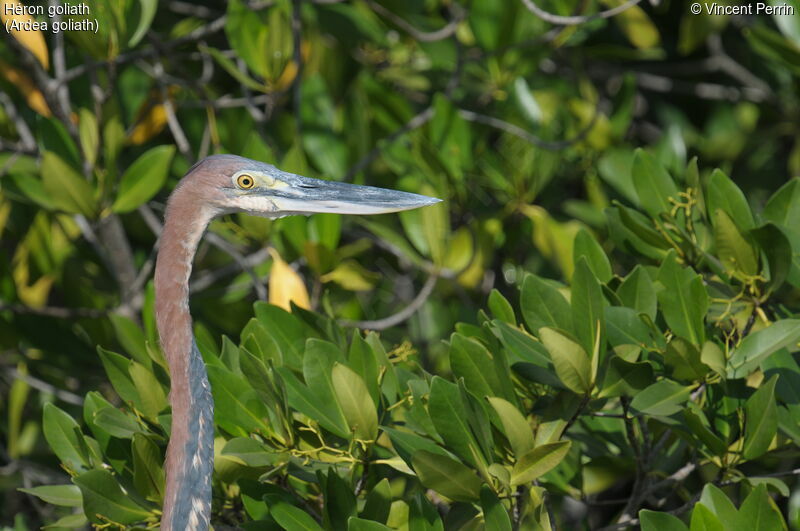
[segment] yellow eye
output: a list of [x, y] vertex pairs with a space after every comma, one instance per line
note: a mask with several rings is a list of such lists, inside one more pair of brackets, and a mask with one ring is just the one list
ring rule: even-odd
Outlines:
[[240, 188], [245, 189], [250, 189], [256, 184], [252, 176], [245, 174], [243, 174], [237, 177], [237, 184]]

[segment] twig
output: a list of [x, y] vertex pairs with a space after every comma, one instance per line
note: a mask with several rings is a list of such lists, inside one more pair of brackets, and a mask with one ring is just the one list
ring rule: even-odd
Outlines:
[[268, 248], [262, 248], [255, 252], [243, 257], [241, 261], [221, 267], [219, 269], [201, 274], [199, 277], [191, 281], [190, 290], [192, 293], [203, 290], [212, 285], [219, 280], [242, 269], [244, 267], [251, 268], [265, 261], [269, 258]]
[[580, 16], [563, 16], [550, 13], [542, 9], [535, 4], [533, 0], [521, 0], [527, 9], [543, 20], [550, 23], [564, 26], [569, 25], [579, 25], [597, 19], [610, 18], [622, 12], [639, 3], [642, 0], [630, 0], [619, 6], [590, 15]]
[[0, 311], [8, 310], [14, 313], [21, 314], [26, 314], [68, 319], [77, 318], [98, 318], [106, 316], [111, 310], [88, 308], [48, 307], [32, 307], [19, 304], [0, 303]]
[[426, 301], [432, 292], [437, 282], [439, 277], [435, 275], [431, 275], [415, 298], [402, 310], [390, 316], [377, 320], [358, 321], [342, 320], [338, 322], [345, 326], [350, 326], [379, 331], [389, 328], [403, 322], [412, 316]]
[[0, 102], [5, 108], [6, 113], [9, 119], [13, 122], [18, 134], [20, 138], [19, 146], [27, 153], [37, 153], [37, 144], [35, 138], [27, 124], [18, 113], [15, 105], [5, 92], [0, 92]]
[[[677, 517], [678, 516], [686, 512], [694, 506], [696, 502], [700, 499], [702, 492], [698, 492], [683, 505], [666, 513]], [[630, 528], [639, 525], [640, 522], [638, 518], [632, 518], [631, 520], [603, 527], [596, 531], [615, 531]]]
[[530, 143], [544, 149], [553, 150], [559, 150], [564, 149], [582, 140], [593, 128], [600, 112], [597, 106], [593, 115], [588, 124], [573, 137], [567, 140], [555, 141], [549, 141], [538, 138], [520, 127], [500, 119], [490, 116], [481, 114], [464, 109], [459, 109], [459, 114], [466, 120], [485, 124], [496, 128], [517, 136]]
[[702, 99], [726, 101], [738, 101], [743, 98], [750, 101], [759, 102], [767, 100], [769, 95], [759, 88], [753, 87], [744, 87], [740, 88], [713, 83], [703, 82], [694, 83], [643, 72], [635, 74], [640, 87], [653, 91], [667, 93], [678, 92], [688, 94]]
[[51, 394], [64, 402], [79, 406], [83, 406], [83, 398], [78, 395], [54, 386], [33, 376], [21, 372], [15, 367], [10, 367], [5, 370], [14, 379], [22, 380], [32, 387], [42, 392]]
[[106, 67], [112, 65], [122, 65], [136, 60], [160, 55], [182, 45], [198, 41], [206, 37], [222, 30], [225, 26], [226, 16], [224, 14], [210, 23], [195, 30], [184, 36], [174, 40], [166, 42], [158, 47], [152, 47], [121, 54], [109, 60], [103, 61], [89, 61], [85, 63], [67, 70], [60, 82], [68, 82], [84, 74], [89, 70]]
[[363, 157], [350, 168], [343, 179], [345, 181], [349, 181], [357, 174], [368, 166], [381, 152], [386, 147], [405, 134], [420, 127], [429, 121], [434, 116], [434, 109], [432, 105], [425, 109], [413, 117], [401, 127], [383, 139], [377, 142], [375, 147], [373, 148]]
[[[292, 96], [295, 119], [296, 135], [298, 139], [302, 136], [302, 119], [301, 115], [302, 103], [302, 78], [304, 67], [301, 48], [302, 40], [301, 0], [292, 0], [291, 28], [293, 39], [293, 61], [295, 62], [297, 70], [294, 78], [292, 82]], [[268, 49], [267, 53], [272, 53]]]
[[184, 15], [188, 15], [199, 18], [212, 18], [219, 15], [207, 7], [195, 3], [185, 2], [177, 0], [173, 0], [167, 4], [168, 9], [169, 9], [175, 13]]
[[373, 0], [366, 0], [371, 9], [386, 18], [399, 27], [411, 35], [414, 39], [424, 42], [432, 42], [442, 40], [447, 38], [454, 34], [459, 24], [465, 17], [465, 12], [455, 3], [450, 6], [451, 13], [454, 14], [453, 18], [441, 29], [429, 32], [420, 30], [416, 28], [405, 20]]

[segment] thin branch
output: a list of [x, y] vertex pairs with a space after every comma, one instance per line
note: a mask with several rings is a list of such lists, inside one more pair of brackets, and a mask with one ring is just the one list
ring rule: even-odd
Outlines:
[[140, 59], [151, 57], [156, 57], [182, 45], [198, 41], [220, 31], [224, 28], [227, 16], [223, 15], [208, 24], [197, 29], [182, 37], [164, 43], [157, 47], [152, 47], [121, 54], [109, 60], [103, 61], [89, 61], [85, 63], [67, 70], [63, 77], [58, 80], [60, 82], [68, 82], [80, 76], [93, 69], [104, 68], [108, 66], [125, 64]]
[[593, 115], [588, 124], [573, 137], [567, 140], [555, 141], [550, 141], [539, 138], [518, 126], [497, 118], [464, 109], [459, 109], [459, 114], [466, 120], [480, 123], [491, 126], [517, 136], [530, 143], [544, 149], [553, 150], [559, 150], [564, 149], [582, 140], [593, 128], [600, 112], [597, 106]]
[[439, 277], [435, 275], [431, 275], [415, 298], [402, 310], [390, 316], [378, 320], [356, 321], [343, 320], [338, 322], [345, 326], [351, 326], [366, 329], [380, 331], [397, 325], [403, 322], [412, 316], [426, 301], [431, 294], [437, 282]]
[[19, 304], [0, 303], [0, 311], [7, 310], [17, 314], [26, 314], [68, 319], [81, 318], [98, 318], [106, 316], [111, 310], [88, 308], [48, 307], [32, 307]]
[[622, 12], [639, 3], [642, 0], [629, 0], [620, 6], [590, 15], [580, 16], [563, 16], [550, 13], [544, 10], [535, 4], [533, 0], [521, 0], [527, 9], [541, 19], [545, 21], [553, 24], [565, 26], [582, 24], [597, 19], [603, 19], [612, 17]]
[[431, 42], [443, 40], [454, 34], [459, 24], [465, 18], [465, 11], [455, 4], [449, 7], [454, 16], [443, 28], [433, 31], [423, 31], [416, 28], [405, 20], [373, 0], [366, 0], [371, 9], [386, 18], [399, 27], [411, 35], [414, 39], [424, 42]]
[[679, 92], [703, 99], [718, 101], [739, 101], [743, 99], [755, 102], [761, 102], [769, 99], [769, 94], [757, 87], [737, 87], [705, 82], [699, 82], [695, 83], [643, 72], [635, 73], [639, 87], [656, 92], [669, 93]]
[[20, 142], [16, 144], [23, 150], [27, 153], [35, 154], [38, 150], [36, 141], [34, 136], [27, 124], [18, 113], [15, 105], [9, 96], [4, 92], [0, 92], [0, 102], [5, 108], [6, 113], [8, 117], [13, 123], [20, 138]]
[[343, 179], [344, 181], [348, 181], [364, 169], [379, 156], [383, 149], [405, 134], [420, 127], [429, 121], [434, 116], [434, 109], [432, 105], [425, 109], [413, 117], [401, 127], [383, 139], [377, 142], [375, 146], [363, 157], [350, 168]]
[[297, 70], [294, 78], [292, 82], [292, 96], [295, 119], [296, 135], [299, 139], [302, 134], [302, 120], [301, 116], [302, 102], [302, 78], [304, 67], [301, 45], [302, 45], [302, 33], [301, 0], [292, 0], [291, 28], [293, 39], [293, 61], [295, 62]]
[[241, 261], [221, 267], [219, 269], [201, 274], [199, 277], [191, 281], [190, 292], [194, 293], [206, 289], [221, 279], [225, 277], [240, 271], [244, 267], [249, 269], [265, 261], [269, 258], [268, 248], [262, 248], [255, 252], [243, 257]]
[[33, 388], [45, 393], [51, 394], [64, 402], [79, 406], [83, 405], [83, 398], [78, 395], [54, 386], [33, 376], [20, 372], [16, 367], [10, 367], [5, 370], [13, 379], [17, 379], [25, 382]]

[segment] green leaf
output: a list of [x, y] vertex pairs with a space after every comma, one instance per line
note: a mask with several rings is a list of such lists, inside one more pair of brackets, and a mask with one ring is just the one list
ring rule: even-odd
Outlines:
[[270, 508], [270, 514], [281, 527], [287, 531], [323, 531], [323, 529], [312, 517], [302, 510], [285, 502], [278, 502]]
[[89, 218], [94, 218], [96, 207], [94, 199], [94, 191], [89, 183], [68, 164], [53, 152], [45, 151], [42, 158], [41, 172], [45, 191], [56, 208], [72, 214], [81, 214]]
[[639, 511], [639, 518], [642, 531], [689, 531], [685, 524], [677, 517], [667, 513], [653, 511], [644, 509]]
[[418, 492], [411, 501], [410, 506], [408, 524], [409, 531], [444, 531], [444, 527], [439, 514], [436, 508], [428, 499], [425, 494]]
[[303, 353], [308, 331], [301, 321], [295, 316], [279, 307], [262, 302], [257, 302], [254, 306], [254, 311], [257, 318], [279, 346], [283, 364], [295, 369], [302, 368]]
[[73, 478], [73, 482], [79, 487], [83, 495], [84, 512], [91, 522], [98, 524], [105, 523], [110, 520], [122, 524], [130, 524], [143, 521], [152, 515], [151, 513], [133, 501], [130, 496], [126, 495], [113, 475], [105, 470], [92, 470]]
[[471, 502], [479, 499], [481, 482], [471, 469], [448, 457], [421, 449], [412, 456], [412, 466], [423, 485], [447, 497], [457, 501]]
[[131, 319], [122, 315], [113, 313], [108, 316], [114, 328], [117, 339], [128, 354], [134, 359], [146, 367], [151, 368], [151, 363], [150, 357], [147, 351], [145, 337], [140, 327]]
[[532, 428], [520, 411], [511, 403], [501, 398], [495, 397], [489, 397], [488, 400], [497, 413], [502, 425], [504, 433], [509, 441], [515, 456], [518, 458], [525, 454], [534, 447], [534, 441]]
[[703, 411], [695, 404], [690, 402], [687, 408], [683, 410], [684, 418], [687, 426], [691, 431], [714, 455], [721, 456], [727, 452], [727, 446], [723, 440], [711, 431], [708, 421]]
[[590, 355], [592, 383], [596, 376], [599, 355], [605, 352], [606, 338], [604, 309], [605, 301], [600, 284], [590, 268], [585, 258], [580, 258], [577, 263], [572, 279], [571, 296], [572, 320], [575, 334], [582, 347]]
[[705, 339], [705, 332], [704, 321], [709, 302], [707, 293], [701, 276], [697, 274], [691, 269], [679, 265], [674, 251], [670, 251], [664, 260], [658, 274], [658, 281], [664, 286], [658, 293], [658, 299], [665, 319], [675, 334], [687, 339], [697, 346], [702, 345]]
[[357, 503], [353, 491], [353, 485], [339, 476], [334, 468], [330, 468], [326, 476], [320, 471], [317, 472], [317, 477], [324, 490], [324, 513], [323, 524], [326, 528], [333, 529], [341, 529], [346, 527], [346, 523], [349, 518], [357, 515], [356, 508]]
[[289, 405], [318, 423], [323, 427], [340, 437], [349, 438], [350, 434], [346, 420], [337, 403], [326, 402], [322, 400], [306, 386], [299, 382], [296, 376], [289, 369], [281, 367], [277, 371], [287, 391]]
[[763, 329], [752, 333], [743, 339], [737, 348], [731, 353], [728, 364], [728, 378], [736, 378], [745, 376], [770, 355], [783, 348], [795, 345], [800, 339], [800, 319], [782, 319]]
[[211, 47], [201, 45], [197, 47], [201, 50], [200, 51], [208, 54], [229, 74], [238, 82], [250, 89], [259, 92], [265, 92], [266, 86], [259, 82], [240, 70], [234, 62], [218, 49]]
[[482, 398], [488, 396], [498, 396], [503, 395], [500, 382], [496, 373], [492, 356], [486, 348], [476, 340], [456, 333], [451, 336], [449, 355], [451, 368], [455, 376], [464, 378], [465, 385], [476, 396]]
[[699, 349], [687, 341], [680, 337], [676, 336], [668, 343], [664, 359], [667, 366], [671, 368], [671, 372], [672, 377], [678, 380], [701, 380], [708, 373], [709, 368], [701, 362], [701, 353]]
[[690, 531], [725, 531], [725, 528], [719, 518], [709, 509], [701, 503], [696, 503], [692, 512], [690, 527]]
[[355, 517], [351, 517], [348, 521], [347, 531], [390, 531], [392, 529], [383, 524], [369, 519], [363, 519]]
[[169, 172], [171, 162], [175, 152], [175, 146], [171, 145], [153, 147], [136, 159], [128, 168], [121, 177], [116, 199], [111, 208], [113, 212], [121, 213], [130, 212], [149, 200], [163, 187]]
[[655, 416], [670, 416], [680, 411], [685, 403], [688, 399], [691, 392], [691, 387], [685, 387], [675, 382], [665, 379], [657, 382], [651, 385], [636, 395], [631, 402], [631, 407], [636, 410], [642, 413]]
[[163, 493], [165, 486], [165, 475], [162, 466], [162, 457], [158, 446], [148, 437], [140, 433], [134, 434], [131, 448], [133, 457], [134, 484], [138, 493], [149, 500], [159, 503], [163, 500]]
[[535, 333], [542, 327], [560, 328], [568, 331], [572, 329], [572, 320], [570, 306], [566, 299], [558, 290], [535, 275], [526, 275], [522, 285], [521, 302], [521, 310], [523, 318], [531, 331]]
[[468, 424], [468, 413], [457, 385], [435, 375], [432, 380], [428, 408], [436, 430], [444, 440], [448, 448], [470, 464], [475, 465], [476, 461], [471, 448], [479, 447]]
[[656, 317], [657, 307], [657, 297], [655, 288], [649, 274], [641, 265], [637, 265], [619, 286], [616, 293], [625, 305], [649, 316], [654, 321]]
[[574, 265], [577, 266], [580, 258], [584, 257], [590, 269], [601, 283], [607, 283], [613, 276], [611, 265], [607, 256], [601, 245], [597, 241], [592, 234], [585, 229], [581, 228], [576, 235], [574, 242], [573, 255]]
[[[442, 455], [447, 455], [447, 451], [430, 439], [421, 436], [411, 432], [388, 427], [382, 427], [382, 430], [386, 432], [390, 437], [392, 444], [400, 457], [410, 465], [412, 456], [419, 450], [424, 450], [433, 453], [438, 453]], [[434, 433], [428, 434], [438, 438], [438, 434]]]
[[91, 167], [94, 167], [97, 159], [99, 143], [99, 132], [97, 120], [93, 113], [87, 109], [81, 108], [78, 113], [79, 119], [78, 125], [79, 137], [82, 151], [84, 157]]
[[607, 306], [605, 309], [605, 320], [609, 343], [615, 347], [622, 345], [634, 345], [645, 348], [651, 341], [650, 330], [643, 320], [640, 313], [631, 308], [616, 306]]
[[140, 5], [140, 16], [135, 30], [128, 41], [128, 46], [134, 48], [141, 40], [143, 38], [150, 27], [155, 16], [158, 6], [158, 0], [138, 0]]
[[800, 226], [800, 177], [794, 177], [775, 192], [766, 203], [763, 213], [764, 218], [773, 222], [779, 226], [789, 228], [793, 230], [799, 230]]
[[742, 448], [743, 457], [748, 460], [757, 458], [766, 453], [777, 432], [778, 419], [777, 414], [777, 406], [774, 394], [778, 375], [774, 375], [757, 390], [745, 403], [745, 427], [744, 444]]
[[639, 147], [635, 152], [631, 169], [634, 186], [643, 208], [650, 216], [657, 218], [661, 212], [671, 212], [673, 205], [668, 198], [677, 198], [678, 190], [672, 178], [660, 163], [655, 160], [650, 154]]
[[635, 396], [641, 391], [655, 382], [655, 378], [652, 364], [647, 362], [631, 363], [615, 355], [611, 360], [604, 378], [604, 385], [598, 396], [602, 398], [620, 396]]
[[493, 288], [490, 293], [488, 300], [488, 306], [494, 318], [507, 323], [513, 326], [516, 325], [516, 317], [513, 308], [510, 303], [498, 290]]
[[271, 465], [275, 463], [279, 455], [270, 450], [262, 443], [254, 439], [243, 437], [236, 437], [227, 442], [221, 452], [220, 455], [230, 458], [248, 467], [261, 467]]
[[268, 416], [266, 407], [244, 377], [221, 366], [209, 365], [207, 369], [215, 404], [214, 417], [217, 424], [233, 435], [244, 436], [251, 432], [271, 433], [265, 421]]
[[709, 509], [723, 522], [735, 522], [737, 519], [737, 510], [733, 503], [723, 491], [711, 483], [707, 483], [703, 489], [699, 502]]
[[135, 433], [142, 431], [141, 427], [136, 420], [122, 411], [112, 406], [113, 407], [105, 407], [95, 412], [93, 420], [96, 425], [115, 437], [125, 439], [131, 439]]
[[74, 485], [47, 485], [29, 488], [17, 488], [18, 491], [33, 495], [46, 502], [55, 505], [69, 507], [80, 507], [82, 503], [82, 497], [80, 489]]
[[[423, 232], [432, 261], [437, 265], [443, 265], [447, 246], [447, 237], [450, 231], [449, 222], [449, 213], [447, 202], [443, 201], [436, 204], [418, 210], [421, 217]], [[432, 188], [426, 186], [421, 189], [420, 193], [431, 196], [436, 194]]]
[[511, 485], [514, 486], [525, 484], [530, 482], [545, 474], [560, 464], [569, 451], [571, 445], [571, 441], [560, 441], [541, 445], [529, 451], [520, 458], [516, 463], [513, 468], [511, 476]]
[[358, 439], [371, 442], [377, 438], [378, 428], [377, 411], [362, 378], [349, 367], [338, 363], [333, 366], [332, 373], [332, 382], [336, 397], [350, 428]]
[[588, 354], [580, 345], [557, 330], [548, 327], [544, 327], [539, 330], [539, 334], [543, 343], [549, 352], [559, 379], [571, 390], [579, 394], [587, 394], [592, 390], [594, 383], [594, 376], [592, 372], [592, 366]]
[[717, 255], [727, 271], [732, 274], [739, 273], [738, 278], [751, 277], [759, 273], [759, 265], [758, 252], [751, 240], [741, 233], [728, 215], [723, 210], [719, 209], [713, 212], [713, 220], [714, 236]]
[[84, 513], [80, 512], [75, 514], [65, 516], [50, 524], [42, 527], [42, 529], [55, 529], [60, 531], [65, 528], [68, 529], [84, 529], [87, 527], [88, 521]]
[[51, 403], [46, 403], [43, 409], [43, 431], [45, 438], [53, 451], [64, 464], [71, 469], [80, 472], [90, 468], [89, 459], [86, 450], [86, 443], [76, 421], [68, 414]]
[[393, 498], [390, 485], [388, 478], [384, 477], [368, 492], [366, 498], [363, 509], [359, 515], [366, 520], [371, 520], [377, 522], [386, 523], [390, 513]]
[[480, 494], [481, 506], [483, 510], [485, 526], [487, 530], [498, 531], [512, 531], [511, 521], [507, 511], [498, 498], [488, 485], [482, 485]]
[[789, 275], [793, 265], [793, 254], [791, 243], [782, 230], [770, 222], [751, 230], [751, 234], [767, 258], [769, 275], [769, 285], [772, 291], [781, 287]]
[[778, 531], [787, 529], [786, 523], [783, 518], [781, 512], [768, 494], [765, 484], [760, 484], [750, 493], [742, 504], [738, 512], [738, 516], [733, 527], [734, 531], [773, 530]]
[[752, 213], [743, 192], [728, 176], [719, 169], [715, 169], [712, 173], [707, 184], [706, 192], [708, 213], [711, 219], [717, 210], [723, 210], [741, 231], [751, 230], [754, 226]]
[[140, 400], [138, 405], [143, 413], [150, 418], [154, 418], [168, 406], [167, 399], [165, 392], [152, 371], [143, 365], [135, 361], [131, 361], [128, 370], [135, 387]]

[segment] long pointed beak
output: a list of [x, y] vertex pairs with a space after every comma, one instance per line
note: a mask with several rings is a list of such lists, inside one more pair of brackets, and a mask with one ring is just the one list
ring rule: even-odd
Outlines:
[[286, 185], [271, 189], [269, 194], [270, 200], [277, 205], [280, 212], [301, 213], [331, 213], [365, 215], [387, 213], [413, 209], [439, 203], [440, 199], [417, 194], [368, 186], [322, 180], [294, 175], [289, 179], [279, 179]]

